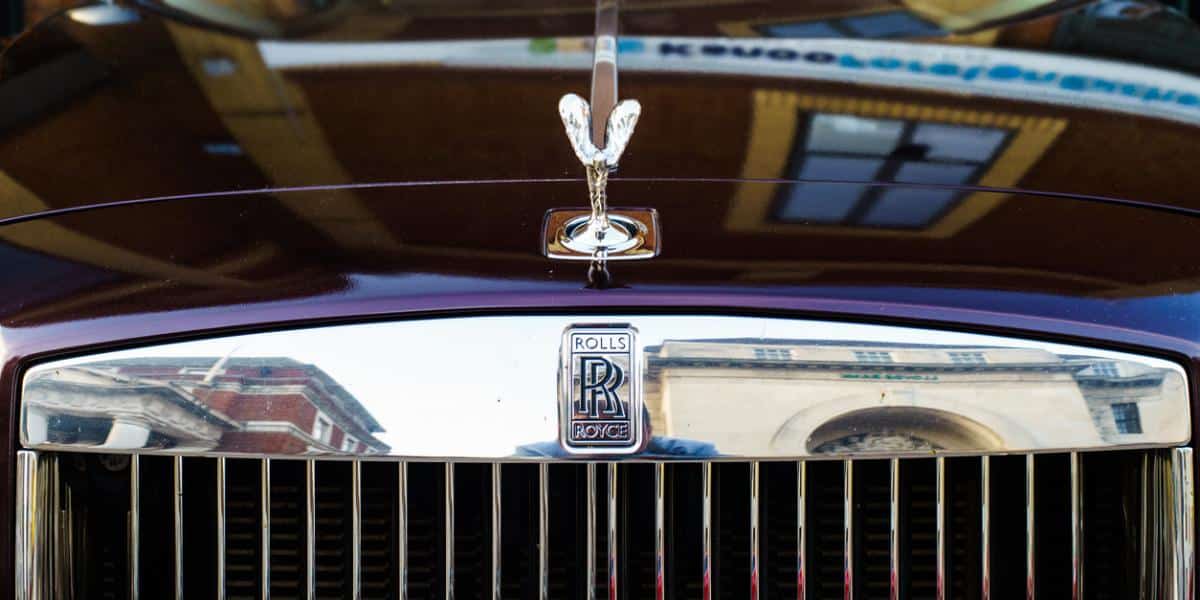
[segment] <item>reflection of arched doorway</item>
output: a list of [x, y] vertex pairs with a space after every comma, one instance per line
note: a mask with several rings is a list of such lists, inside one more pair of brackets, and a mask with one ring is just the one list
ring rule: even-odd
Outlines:
[[[935, 450], [961, 451], [1002, 450], [1004, 446], [1000, 437], [988, 427], [968, 418], [943, 411], [917, 407], [905, 406], [901, 407], [878, 407], [849, 412], [837, 416], [816, 427], [805, 441], [806, 451], [811, 454], [852, 452], [856, 453]], [[780, 430], [781, 434], [790, 429], [794, 423], [790, 420]]]

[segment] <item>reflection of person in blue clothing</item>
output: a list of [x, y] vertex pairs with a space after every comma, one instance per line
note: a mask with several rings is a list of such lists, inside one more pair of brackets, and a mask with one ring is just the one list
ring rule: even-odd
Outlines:
[[[714, 444], [708, 442], [663, 436], [653, 436], [648, 411], [643, 410], [642, 419], [643, 439], [649, 440], [641, 451], [634, 456], [642, 458], [692, 457], [697, 458], [717, 457], [719, 454]], [[522, 445], [516, 449], [516, 455], [524, 457], [550, 457], [557, 458], [569, 456], [558, 440], [551, 440]]]

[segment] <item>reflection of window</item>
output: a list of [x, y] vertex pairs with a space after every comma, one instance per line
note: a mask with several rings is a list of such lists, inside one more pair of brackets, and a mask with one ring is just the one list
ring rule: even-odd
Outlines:
[[313, 437], [318, 440], [324, 443], [329, 443], [332, 432], [332, 425], [330, 421], [319, 414], [316, 417], [313, 428]]
[[952, 363], [959, 364], [986, 364], [986, 360], [982, 352], [963, 352], [950, 352], [948, 353]]
[[1115, 425], [1118, 432], [1124, 434], [1137, 434], [1142, 433], [1139, 410], [1137, 403], [1117, 403], [1111, 405]]
[[944, 34], [939, 27], [907, 11], [890, 11], [886, 12], [848, 16], [817, 21], [765, 24], [757, 28], [759, 32], [770, 37], [789, 38], [878, 38], [925, 37]]
[[855, 359], [860, 362], [869, 363], [892, 363], [893, 361], [891, 354], [885, 351], [854, 351]]
[[1092, 365], [1092, 370], [1095, 375], [1100, 377], [1115, 378], [1120, 377], [1116, 364], [1113, 362], [1099, 362]]
[[356, 449], [358, 442], [353, 437], [346, 436], [343, 440], [341, 450], [345, 452], [352, 452]]
[[[947, 186], [974, 184], [999, 153], [1009, 133], [1003, 129], [819, 113], [808, 118], [806, 134], [797, 137], [787, 176], [804, 180], [880, 182], [886, 181]], [[961, 199], [963, 193], [955, 189], [923, 188], [890, 188], [879, 186], [814, 182], [782, 187], [776, 217], [782, 221], [827, 224], [843, 224], [895, 228], [917, 228], [927, 226]]]
[[790, 349], [782, 348], [754, 348], [754, 354], [756, 359], [771, 360], [790, 360], [791, 356], [791, 352]]

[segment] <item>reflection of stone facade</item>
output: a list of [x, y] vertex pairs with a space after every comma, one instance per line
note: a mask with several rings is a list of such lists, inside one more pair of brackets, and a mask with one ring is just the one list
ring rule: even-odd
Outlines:
[[291, 454], [306, 452], [386, 453], [389, 447], [374, 436], [383, 428], [353, 396], [317, 367], [285, 358], [220, 358], [132, 359], [61, 368], [40, 374], [28, 384], [25, 400], [29, 407], [25, 430], [31, 440], [64, 441], [92, 441], [105, 448], [167, 448]]
[[1184, 385], [1177, 373], [1122, 361], [1064, 356], [1038, 349], [881, 345], [822, 342], [791, 343], [774, 340], [718, 340], [693, 342], [668, 342], [648, 349], [646, 400], [656, 434], [714, 441], [722, 453], [751, 455], [942, 450], [953, 451], [998, 451], [1038, 447], [1085, 447], [1103, 444], [1137, 444], [1144, 431], [1175, 431], [1179, 416], [1167, 412], [1163, 391]]

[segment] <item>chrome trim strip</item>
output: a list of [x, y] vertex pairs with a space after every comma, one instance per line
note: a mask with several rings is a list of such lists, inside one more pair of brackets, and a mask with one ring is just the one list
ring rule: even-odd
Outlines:
[[664, 463], [660, 462], [654, 464], [655, 516], [654, 534], [655, 542], [655, 600], [665, 600], [665, 562], [666, 556], [665, 533], [665, 488], [666, 480]]
[[454, 600], [455, 568], [455, 486], [454, 463], [446, 463], [444, 469], [444, 502], [445, 524], [444, 537], [445, 559], [444, 572], [444, 600]]
[[74, 596], [73, 584], [74, 580], [73, 566], [73, 512], [70, 488], [63, 485], [60, 475], [60, 459], [53, 455], [51, 469], [51, 481], [60, 482], [50, 488], [50, 508], [53, 514], [51, 518], [52, 528], [51, 541], [58, 545], [51, 551], [53, 588], [54, 597], [64, 600], [71, 600]]
[[607, 465], [608, 484], [607, 489], [607, 531], [608, 591], [608, 600], [617, 600], [618, 586], [618, 564], [619, 560], [618, 551], [619, 546], [618, 533], [618, 516], [617, 512], [618, 492], [618, 464], [610, 461]]
[[216, 568], [217, 600], [225, 600], [226, 596], [226, 466], [226, 461], [225, 457], [218, 457], [216, 463], [216, 520], [215, 524], [217, 536], [217, 563]]
[[270, 554], [271, 550], [271, 515], [270, 504], [271, 500], [270, 485], [271, 478], [270, 467], [270, 459], [263, 459], [260, 463], [260, 496], [261, 508], [260, 517], [261, 529], [260, 534], [261, 574], [260, 578], [261, 586], [260, 590], [261, 598], [265, 600], [270, 598], [271, 568]]
[[396, 533], [397, 539], [397, 562], [398, 600], [408, 600], [408, 579], [408, 546], [407, 542], [408, 520], [408, 490], [407, 479], [408, 475], [406, 462], [397, 462], [397, 529]]
[[1082, 600], [1084, 591], [1083, 573], [1084, 563], [1083, 530], [1084, 526], [1082, 476], [1082, 467], [1079, 453], [1073, 452], [1070, 455], [1070, 510], [1071, 514], [1072, 600]]
[[936, 600], [945, 600], [949, 590], [949, 577], [947, 543], [947, 509], [948, 505], [946, 471], [946, 459], [942, 457], [936, 457], [936, 502], [937, 506], [936, 519], [936, 554], [937, 558], [936, 571]]
[[129, 584], [129, 600], [138, 600], [140, 595], [140, 564], [140, 482], [141, 472], [139, 455], [135, 454], [130, 457], [129, 477], [130, 481], [129, 497], [130, 505], [128, 529], [129, 533], [128, 558]]
[[173, 460], [173, 515], [174, 535], [173, 539], [174, 549], [174, 600], [183, 600], [184, 594], [183, 526], [183, 458], [177, 455]]
[[588, 600], [596, 600], [596, 571], [595, 560], [597, 503], [596, 490], [596, 463], [586, 463], [586, 480], [585, 541], [586, 545], [585, 556], [586, 565], [585, 570], [585, 575]]
[[900, 510], [901, 500], [900, 477], [900, 459], [891, 459], [889, 467], [889, 585], [889, 600], [899, 600], [900, 588], [901, 559], [900, 554]]
[[502, 545], [501, 541], [502, 511], [502, 480], [501, 463], [493, 463], [491, 467], [492, 489], [492, 505], [491, 523], [492, 527], [491, 544], [491, 556], [492, 568], [491, 583], [493, 600], [501, 600], [502, 572]]
[[843, 596], [844, 600], [853, 600], [854, 596], [854, 496], [854, 462], [846, 459], [843, 463], [844, 469], [844, 521], [843, 544], [843, 583], [844, 587]]
[[1150, 529], [1152, 523], [1150, 514], [1152, 507], [1156, 501], [1150, 489], [1153, 478], [1153, 470], [1156, 466], [1156, 462], [1150, 453], [1144, 453], [1141, 457], [1140, 490], [1140, 509], [1139, 521], [1140, 531], [1140, 544], [1143, 549], [1139, 557], [1139, 578], [1142, 597], [1153, 597], [1157, 594], [1150, 589], [1154, 578], [1151, 572], [1153, 551], [1151, 546], [1153, 538]]
[[36, 452], [28, 451], [17, 451], [16, 463], [14, 575], [15, 587], [15, 600], [42, 600], [49, 590], [48, 564], [46, 550], [48, 540], [44, 538], [50, 533], [46, 522], [48, 497], [47, 482], [44, 471], [47, 467], [48, 460]]
[[797, 589], [797, 600], [806, 600], [807, 585], [806, 578], [806, 547], [807, 531], [805, 519], [806, 484], [806, 462], [798, 460], [797, 465]]
[[1025, 503], [1026, 507], [1025, 534], [1025, 565], [1026, 569], [1025, 592], [1026, 600], [1035, 600], [1036, 594], [1036, 576], [1035, 549], [1036, 545], [1035, 532], [1036, 521], [1035, 468], [1035, 455], [1029, 453], [1026, 457], [1025, 480], [1026, 486]]
[[[604, 315], [586, 317], [591, 324], [627, 324], [638, 331], [634, 350], [640, 375], [631, 377], [661, 431], [649, 431], [667, 444], [648, 443], [612, 460], [793, 460], [817, 455], [821, 458], [911, 457], [954, 456], [1177, 446], [1191, 439], [1186, 373], [1179, 365], [1152, 357], [1019, 339], [901, 327], [772, 318], [718, 316]], [[23, 378], [19, 430], [23, 447], [81, 452], [270, 457], [332, 455], [343, 457], [492, 461], [556, 459], [565, 453], [560, 443], [559, 386], [534, 386], [531, 382], [556, 380], [564, 330], [579, 320], [570, 316], [464, 316], [460, 317], [313, 327], [172, 343], [66, 359], [33, 366]], [[445, 357], [467, 347], [484, 356], [507, 356], [512, 360], [473, 362], [473, 386], [452, 386], [449, 401], [432, 406], [421, 391], [444, 384], [451, 365]], [[1103, 408], [1116, 401], [1137, 404], [1143, 433], [1111, 433]], [[82, 419], [111, 420], [120, 414], [119, 426], [104, 441], [62, 443]], [[319, 411], [314, 421], [298, 420], [271, 397], [283, 393], [305, 396]], [[303, 364], [309, 379], [273, 377], [272, 366]], [[357, 445], [333, 447], [325, 433], [337, 429], [353, 432]], [[246, 440], [291, 437], [290, 454]], [[660, 452], [661, 447], [677, 448], [673, 424], [688, 423], [685, 451]], [[892, 444], [846, 443], [846, 437], [863, 435], [897, 440]], [[206, 390], [220, 391], [238, 410], [211, 403]], [[399, 348], [401, 355], [369, 351], [379, 347]], [[238, 431], [272, 434], [262, 436], [226, 435]], [[912, 393], [893, 393], [898, 380]], [[623, 418], [637, 424], [641, 411]]]
[[549, 600], [549, 555], [548, 536], [550, 511], [549, 478], [549, 464], [541, 463], [538, 467], [538, 574], [539, 579], [538, 588], [539, 600]]
[[1195, 546], [1196, 527], [1194, 493], [1194, 463], [1193, 450], [1189, 448], [1177, 448], [1172, 451], [1170, 466], [1171, 486], [1174, 490], [1171, 514], [1166, 516], [1174, 522], [1176, 529], [1176, 537], [1172, 545], [1173, 553], [1170, 558], [1175, 564], [1176, 576], [1173, 583], [1174, 598], [1181, 600], [1194, 600], [1196, 596], [1195, 591], [1195, 569], [1196, 565]]
[[990, 457], [985, 456], [980, 458], [981, 510], [981, 596], [984, 600], [990, 600], [991, 596], [990, 584], [991, 574], [990, 517]]
[[757, 461], [750, 464], [750, 548], [750, 600], [759, 600], [760, 563], [761, 559], [759, 550], [760, 542], [760, 508], [759, 503], [761, 464]]
[[362, 494], [361, 461], [355, 459], [351, 464], [351, 599], [360, 600], [361, 596], [361, 553], [362, 537], [361, 533], [362, 509]]
[[305, 538], [306, 548], [306, 600], [316, 600], [316, 461], [309, 459], [305, 464], [305, 500], [306, 534]]
[[714, 463], [705, 461], [702, 465], [702, 531], [703, 537], [702, 544], [703, 560], [702, 583], [702, 600], [712, 600], [712, 555], [713, 551], [712, 528], [712, 484]]

